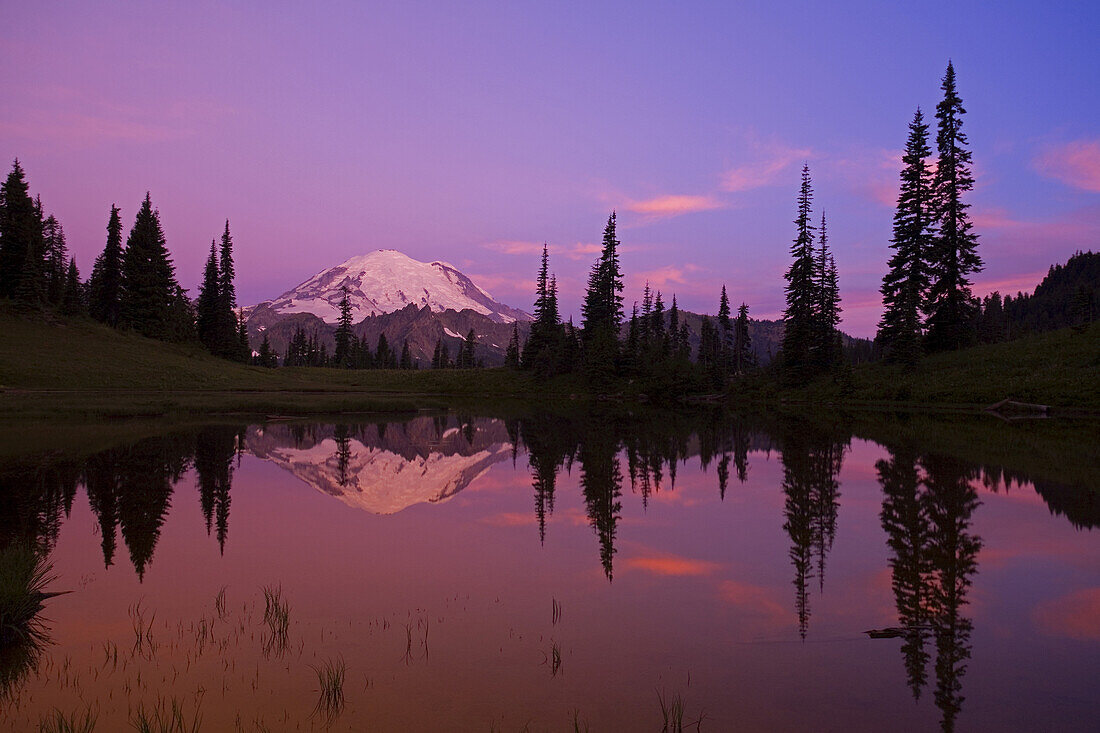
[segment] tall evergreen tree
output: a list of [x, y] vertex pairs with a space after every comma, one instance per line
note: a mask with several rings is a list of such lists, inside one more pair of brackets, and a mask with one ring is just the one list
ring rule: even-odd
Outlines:
[[61, 311], [68, 315], [77, 315], [85, 313], [86, 309], [84, 289], [82, 285], [74, 256], [69, 262], [61, 303]]
[[0, 188], [0, 272], [0, 298], [14, 298], [22, 277], [22, 273], [28, 259], [28, 252], [32, 252], [32, 257], [41, 257], [42, 230], [40, 217], [34, 202], [29, 193], [24, 171], [17, 158], [6, 180]]
[[719, 331], [721, 336], [722, 360], [724, 370], [729, 370], [732, 360], [734, 335], [730, 304], [725, 285], [723, 284], [721, 292], [717, 320]]
[[557, 371], [561, 341], [562, 327], [558, 310], [556, 281], [549, 271], [548, 246], [544, 244], [540, 268], [536, 283], [535, 318], [532, 323], [526, 346], [523, 350], [522, 363], [525, 368], [533, 369], [546, 377]]
[[613, 373], [618, 350], [618, 335], [622, 320], [623, 284], [618, 252], [619, 241], [616, 235], [616, 213], [612, 212], [605, 227], [601, 255], [592, 268], [582, 308], [584, 361], [590, 378], [598, 382], [607, 382]]
[[[212, 240], [209, 254], [204, 271], [203, 279], [199, 289], [199, 296], [197, 304], [197, 330], [199, 341], [213, 353], [219, 354], [224, 352], [224, 348], [218, 348], [225, 343], [224, 328], [225, 321], [221, 309], [221, 283], [215, 242]], [[232, 343], [237, 344], [235, 336]], [[234, 337], [237, 329], [234, 327]]]
[[345, 368], [350, 365], [351, 348], [353, 335], [352, 330], [352, 319], [347, 287], [345, 285], [342, 289], [342, 299], [340, 305], [340, 313], [335, 334], [334, 366]]
[[150, 337], [163, 339], [168, 338], [171, 305], [176, 293], [174, 267], [169, 256], [159, 218], [159, 214], [152, 206], [148, 192], [135, 219], [123, 254], [121, 275], [120, 320], [122, 324]]
[[410, 370], [414, 368], [410, 347], [406, 338], [403, 343], [400, 360], [399, 368], [403, 370]]
[[931, 252], [931, 284], [929, 294], [927, 329], [927, 345], [930, 351], [959, 349], [973, 340], [971, 323], [976, 307], [970, 288], [969, 275], [982, 270], [982, 261], [977, 252], [978, 241], [968, 214], [969, 205], [962, 196], [973, 188], [974, 180], [971, 173], [971, 154], [967, 147], [968, 139], [962, 131], [964, 109], [957, 93], [954, 66], [950, 62], [941, 86], [945, 96], [937, 106], [937, 166], [934, 178], [932, 201], [938, 231]]
[[885, 311], [879, 323], [877, 337], [887, 361], [911, 364], [919, 357], [923, 332], [921, 313], [929, 288], [928, 259], [931, 255], [935, 232], [931, 200], [933, 180], [927, 160], [931, 153], [928, 143], [928, 125], [924, 123], [922, 111], [918, 108], [910, 125], [900, 178], [900, 187], [894, 219], [891, 246], [893, 250], [881, 288]]
[[752, 349], [748, 323], [748, 306], [743, 302], [739, 309], [737, 318], [734, 327], [734, 349], [733, 364], [735, 373], [742, 374], [755, 364], [755, 357]]
[[121, 283], [122, 251], [122, 226], [118, 208], [112, 204], [107, 230], [108, 236], [104, 250], [95, 260], [88, 284], [89, 312], [92, 317], [111, 326], [117, 326], [119, 321]]
[[64, 231], [62, 226], [52, 214], [44, 220], [42, 231], [44, 268], [46, 281], [47, 299], [51, 305], [59, 306], [63, 298], [67, 273], [68, 254]]
[[816, 260], [817, 298], [814, 329], [813, 350], [813, 361], [823, 369], [829, 369], [836, 365], [841, 357], [841, 347], [838, 327], [840, 320], [840, 308], [837, 275], [834, 258], [828, 247], [825, 212], [823, 210], [819, 235], [819, 247]]
[[235, 314], [237, 307], [235, 288], [235, 272], [232, 251], [232, 239], [228, 219], [221, 239], [217, 272], [218, 276], [216, 322], [216, 326], [213, 339], [215, 353], [226, 358], [238, 360], [249, 360], [250, 350], [242, 350], [239, 338], [240, 334], [238, 319]]
[[520, 345], [518, 329], [518, 322], [513, 322], [513, 332], [506, 350], [505, 362], [505, 366], [510, 369], [519, 369], [521, 362]]
[[813, 227], [810, 220], [812, 197], [812, 185], [808, 166], [804, 164], [795, 222], [797, 231], [791, 250], [792, 262], [786, 274], [786, 309], [784, 315], [784, 333], [782, 343], [783, 365], [788, 381], [797, 382], [809, 377], [811, 368], [811, 353], [815, 323], [817, 316], [817, 290]]

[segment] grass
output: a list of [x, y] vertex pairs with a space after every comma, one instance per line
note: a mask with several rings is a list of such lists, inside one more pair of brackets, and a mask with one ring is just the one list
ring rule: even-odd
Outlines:
[[263, 652], [266, 658], [274, 655], [277, 659], [286, 651], [289, 639], [289, 602], [283, 598], [281, 586], [264, 586], [262, 590], [265, 602], [265, 609], [263, 622], [268, 626], [268, 631], [263, 640]]
[[0, 647], [30, 643], [44, 643], [48, 638], [39, 614], [48, 595], [44, 590], [55, 578], [52, 574], [52, 566], [47, 557], [28, 545], [16, 543], [0, 550]]
[[311, 717], [316, 717], [320, 719], [325, 727], [331, 726], [340, 715], [345, 705], [345, 697], [343, 688], [346, 676], [346, 665], [343, 659], [327, 660], [317, 667], [311, 667], [317, 675], [319, 687], [318, 691], [319, 697]]
[[14, 416], [81, 416], [91, 418], [181, 416], [190, 414], [237, 413], [256, 415], [364, 412], [405, 412], [493, 400], [524, 399], [557, 399], [578, 392], [577, 384], [565, 378], [547, 381], [505, 369], [457, 370], [350, 370], [307, 368], [264, 369], [214, 358], [198, 345], [167, 344], [109, 328], [86, 319], [65, 319], [50, 315], [30, 317], [16, 313], [9, 305], [0, 306], [0, 413]]
[[914, 367], [880, 364], [863, 365], [852, 370], [850, 378], [819, 380], [804, 388], [781, 393], [786, 398], [814, 402], [860, 401], [906, 405], [950, 405], [987, 406], [1007, 398], [1020, 402], [1041, 404], [1059, 408], [1061, 412], [1077, 410], [1100, 411], [1100, 322], [1083, 332], [1067, 329], [1027, 337], [1010, 342], [979, 346], [958, 352], [936, 354], [926, 357]]
[[130, 719], [131, 727], [139, 733], [197, 733], [201, 728], [201, 715], [196, 711], [195, 716], [189, 721], [181, 703], [174, 697], [166, 702], [162, 697], [154, 707], [148, 709], [142, 703]]
[[92, 733], [95, 729], [99, 714], [90, 707], [85, 707], [81, 713], [73, 712], [67, 715], [57, 708], [49, 715], [43, 717], [39, 723], [39, 733]]

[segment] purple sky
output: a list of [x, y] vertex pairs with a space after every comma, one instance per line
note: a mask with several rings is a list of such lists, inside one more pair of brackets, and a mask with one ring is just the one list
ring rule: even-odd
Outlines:
[[975, 291], [1032, 289], [1050, 264], [1097, 245], [1100, 231], [1100, 5], [1093, 3], [820, 3], [780, 7], [773, 3], [336, 3], [314, 8], [277, 3], [40, 3], [0, 7], [0, 161], [19, 157], [47, 210], [60, 218], [83, 275], [103, 245], [109, 206], [120, 205], [127, 230], [147, 189], [159, 209], [182, 285], [196, 286], [209, 244], [229, 217], [234, 234], [242, 305], [276, 296], [324, 268], [376, 248], [397, 248], [420, 260], [442, 259], [457, 265], [504, 302], [529, 309], [541, 242], [549, 242], [566, 314], [575, 313], [608, 211], [618, 208], [630, 305], [647, 279], [690, 309], [714, 312], [722, 283], [758, 317], [780, 313], [800, 167], [806, 160], [813, 171], [817, 217], [825, 207], [840, 272], [846, 331], [872, 336], [879, 314], [878, 286], [885, 266], [900, 155], [915, 106], [932, 116], [948, 58], [955, 62], [978, 183], [970, 198], [986, 268]]

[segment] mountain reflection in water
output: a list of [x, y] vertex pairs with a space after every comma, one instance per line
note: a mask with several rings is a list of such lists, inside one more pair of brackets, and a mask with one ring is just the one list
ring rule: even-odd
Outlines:
[[[196, 498], [207, 532], [223, 555], [229, 543], [234, 480], [252, 457], [278, 467], [319, 492], [372, 515], [396, 515], [419, 505], [438, 505], [479, 486], [479, 480], [500, 463], [529, 473], [531, 541], [552, 546], [551, 525], [565, 475], [576, 488], [595, 546], [588, 551], [608, 584], [615, 581], [625, 502], [638, 503], [646, 526], [633, 519], [633, 535], [659, 530], [662, 513], [676, 496], [678, 474], [707, 475], [718, 502], [741, 501], [737, 487], [749, 484], [757, 464], [778, 456], [775, 521], [785, 535], [790, 630], [802, 643], [815, 641], [813, 608], [825, 598], [830, 555], [846, 528], [837, 520], [846, 497], [841, 485], [854, 445], [880, 445], [883, 458], [855, 467], [881, 487], [879, 518], [884, 536], [894, 617], [888, 636], [900, 637], [900, 661], [911, 696], [917, 701], [930, 689], [942, 730], [953, 730], [965, 707], [964, 682], [973, 651], [974, 615], [969, 610], [984, 545], [973, 523], [982, 510], [981, 490], [993, 496], [1033, 491], [1072, 533], [1100, 526], [1100, 501], [1090, 472], [1075, 467], [1073, 459], [1030, 447], [1017, 463], [1002, 434], [983, 442], [991, 426], [957, 422], [951, 429], [972, 437], [951, 444], [928, 442], [921, 437], [935, 428], [929, 417], [857, 425], [802, 417], [747, 418], [716, 410], [690, 414], [598, 412], [587, 416], [544, 415], [504, 419], [427, 415], [403, 421], [324, 424], [217, 425], [182, 429], [88, 453], [57, 446], [0, 460], [0, 546], [27, 545], [49, 555], [82, 487], [95, 522], [104, 567], [115, 565], [121, 539], [139, 582], [147, 575], [168, 517]], [[715, 563], [677, 566], [675, 559], [658, 557], [645, 560], [659, 575], [705, 574]], [[733, 582], [724, 587], [742, 595], [762, 592]], [[186, 476], [192, 475], [198, 496], [189, 498]], [[626, 568], [644, 567], [636, 557]]]

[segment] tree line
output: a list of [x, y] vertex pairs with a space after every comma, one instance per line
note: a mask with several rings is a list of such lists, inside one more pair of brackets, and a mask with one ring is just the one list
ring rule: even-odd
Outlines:
[[45, 213], [40, 197], [31, 198], [23, 168], [17, 159], [0, 190], [0, 297], [14, 302], [21, 309], [32, 311], [52, 309], [66, 315], [85, 315], [114, 328], [132, 330], [144, 336], [164, 341], [181, 342], [198, 340], [213, 354], [237, 361], [249, 361], [252, 356], [242, 314], [237, 310], [231, 236], [227, 219], [219, 251], [212, 244], [197, 302], [193, 304], [178, 282], [159, 216], [148, 193], [139, 207], [124, 246], [120, 208], [111, 205], [104, 248], [96, 258], [86, 283], [81, 281], [75, 257], [69, 257], [63, 227], [54, 215]]

